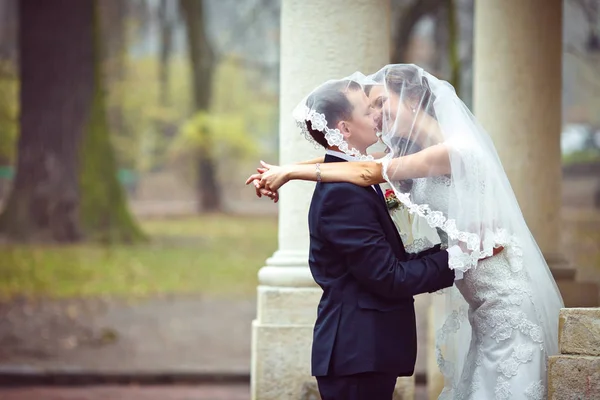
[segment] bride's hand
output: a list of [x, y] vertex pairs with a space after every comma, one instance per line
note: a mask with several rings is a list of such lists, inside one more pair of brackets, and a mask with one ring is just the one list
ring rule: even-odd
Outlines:
[[[277, 203], [279, 199], [279, 193], [275, 190], [271, 190], [265, 187], [265, 182], [261, 182], [264, 173], [269, 170], [266, 168], [257, 168], [257, 173], [253, 174], [246, 180], [245, 184], [247, 185], [252, 183], [254, 185], [257, 197], [261, 198], [263, 195], [268, 197], [276, 203]], [[271, 166], [261, 161], [265, 165]]]
[[261, 161], [261, 165], [265, 171], [261, 175], [260, 182], [260, 186], [265, 188], [273, 192], [277, 192], [279, 188], [289, 181], [289, 170], [285, 166], [281, 166], [271, 165]]

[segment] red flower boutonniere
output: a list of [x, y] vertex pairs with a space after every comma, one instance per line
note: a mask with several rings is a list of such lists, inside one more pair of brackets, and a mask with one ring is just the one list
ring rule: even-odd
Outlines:
[[401, 203], [400, 202], [392, 189], [387, 189], [385, 192], [385, 199], [388, 210], [393, 210], [399, 207]]

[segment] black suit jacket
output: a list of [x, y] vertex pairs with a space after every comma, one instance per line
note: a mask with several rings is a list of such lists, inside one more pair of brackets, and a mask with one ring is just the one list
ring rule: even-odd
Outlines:
[[[406, 252], [383, 199], [372, 187], [362, 187], [348, 183], [317, 183], [309, 211], [310, 244], [309, 263], [312, 275], [323, 290], [314, 331], [312, 354], [312, 372], [314, 376], [340, 376], [366, 372], [383, 372], [406, 376], [413, 375], [417, 348], [414, 303], [413, 295], [438, 290], [453, 285], [454, 272], [448, 268], [448, 252], [435, 249], [412, 257]], [[343, 160], [327, 154], [324, 162], [343, 162]]]

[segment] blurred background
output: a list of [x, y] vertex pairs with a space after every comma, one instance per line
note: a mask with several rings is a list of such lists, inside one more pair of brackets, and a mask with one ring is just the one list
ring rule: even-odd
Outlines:
[[[277, 206], [256, 196], [243, 182], [261, 159], [278, 162], [280, 0], [0, 0], [0, 370], [8, 379], [23, 371], [29, 374], [76, 373], [179, 374], [193, 372], [207, 380], [217, 377], [243, 383], [249, 381], [251, 320], [255, 317], [257, 272], [277, 248]], [[578, 268], [578, 278], [600, 283], [600, 0], [565, 0], [563, 34], [563, 194], [563, 251]], [[453, 84], [469, 107], [472, 95], [473, 0], [392, 0], [392, 62], [415, 63]]]

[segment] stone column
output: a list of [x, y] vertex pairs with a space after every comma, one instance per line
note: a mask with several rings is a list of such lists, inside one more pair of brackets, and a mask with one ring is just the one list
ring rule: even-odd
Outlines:
[[[567, 304], [577, 303], [583, 297], [578, 295], [582, 288], [597, 297], [596, 289], [573, 283], [575, 271], [560, 254], [561, 170], [560, 136], [561, 130], [562, 29], [562, 0], [477, 0], [475, 6], [474, 37], [474, 77], [473, 112], [492, 138], [529, 227], [551, 268]], [[441, 376], [434, 371], [427, 371], [431, 378], [429, 395], [434, 396], [439, 389]], [[431, 313], [433, 319], [439, 311], [434, 308]], [[428, 358], [435, 356], [431, 351]]]
[[561, 172], [560, 135], [561, 131], [562, 55], [562, 0], [479, 0], [475, 8], [474, 57], [474, 112], [493, 140], [527, 223], [543, 253], [554, 262], [556, 250], [560, 242]]
[[475, 8], [474, 51], [474, 113], [492, 138], [528, 225], [550, 267], [568, 307], [595, 306], [598, 300], [597, 288], [594, 284], [574, 282], [575, 270], [561, 253], [561, 154], [560, 147], [562, 104], [562, 24], [563, 2], [559, 0], [479, 0]]
[[[253, 323], [251, 382], [252, 400], [274, 400], [299, 399], [314, 391], [314, 380], [310, 375], [310, 351], [317, 304], [321, 294], [310, 274], [307, 263], [309, 239], [307, 221], [308, 208], [314, 187], [312, 183], [294, 182], [282, 187], [279, 211], [279, 248], [259, 272], [257, 318]], [[390, 45], [389, 0], [283, 0], [281, 10], [280, 129], [280, 164], [291, 163], [321, 155], [324, 151], [315, 149], [300, 133], [291, 115], [293, 108], [315, 87], [329, 79], [344, 77], [358, 70], [367, 73], [373, 72], [389, 62]]]

